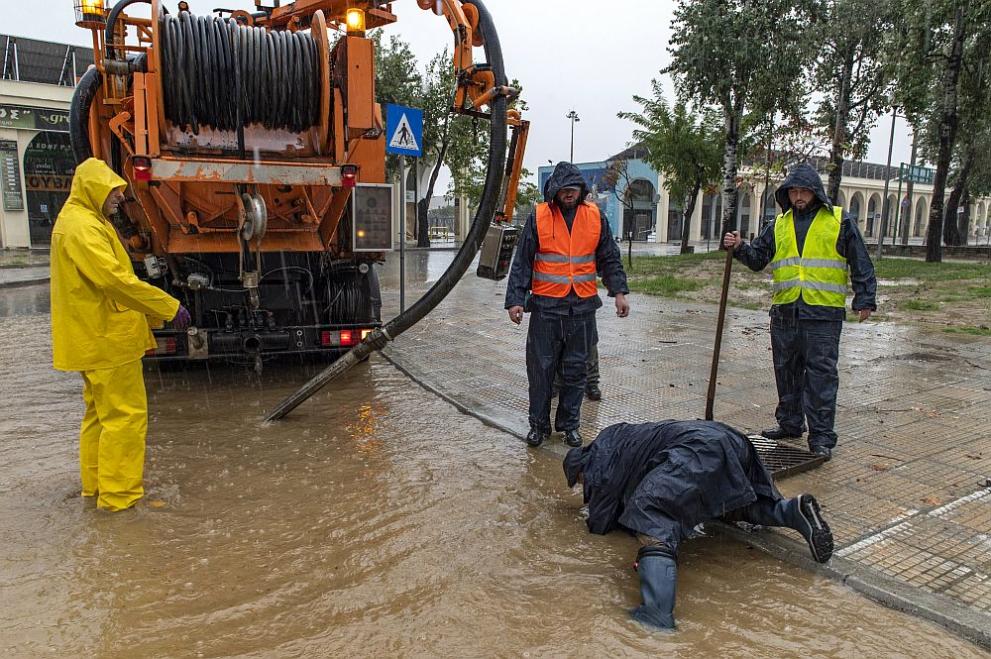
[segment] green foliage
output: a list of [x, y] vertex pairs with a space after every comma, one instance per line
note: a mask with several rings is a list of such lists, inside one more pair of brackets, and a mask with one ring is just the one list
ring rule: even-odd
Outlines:
[[413, 106], [419, 101], [422, 79], [418, 71], [417, 60], [408, 43], [395, 35], [390, 35], [387, 42], [381, 30], [374, 30], [368, 34], [373, 43], [376, 66], [376, 100], [383, 104], [390, 103]]
[[928, 311], [940, 309], [940, 303], [926, 300], [908, 300], [901, 305], [903, 309], [921, 311]]
[[703, 282], [678, 277], [673, 275], [667, 274], [630, 281], [630, 291], [665, 297], [678, 297], [683, 293], [697, 291], [703, 287]]
[[723, 215], [725, 228], [735, 223], [737, 208], [737, 164], [742, 121], [747, 112], [773, 113], [783, 100], [793, 98], [793, 89], [820, 42], [823, 26], [816, 24], [820, 11], [820, 0], [680, 0], [672, 22], [671, 65], [662, 71], [672, 75], [681, 98], [693, 101], [699, 107], [717, 105], [722, 109], [726, 143], [723, 171]]
[[944, 329], [945, 333], [962, 334], [976, 336], [987, 336], [991, 337], [991, 327], [985, 326], [965, 326], [961, 327], [949, 327]]
[[991, 284], [991, 268], [987, 264], [958, 262], [932, 263], [912, 259], [890, 258], [885, 258], [874, 265], [878, 279], [896, 279], [907, 278], [916, 279], [922, 282], [933, 282], [955, 280], [985, 280]]
[[818, 0], [763, 0], [756, 2], [745, 0], [680, 0], [672, 23], [671, 64], [664, 72], [673, 74], [679, 94], [702, 105], [717, 104], [727, 113], [741, 117], [745, 108], [770, 110], [775, 107], [779, 98], [790, 96], [789, 89], [800, 77], [813, 49], [818, 47], [823, 26], [815, 24], [820, 12]]
[[661, 83], [656, 78], [651, 82], [653, 97], [633, 96], [634, 100], [642, 107], [642, 112], [619, 112], [618, 116], [633, 122], [638, 128], [633, 131], [633, 139], [645, 148], [646, 153], [643, 159], [656, 170], [664, 174], [664, 184], [673, 199], [683, 200], [703, 187], [717, 182], [721, 171], [724, 142], [718, 114], [709, 108], [694, 113], [684, 101], [677, 102], [672, 109], [665, 99]]

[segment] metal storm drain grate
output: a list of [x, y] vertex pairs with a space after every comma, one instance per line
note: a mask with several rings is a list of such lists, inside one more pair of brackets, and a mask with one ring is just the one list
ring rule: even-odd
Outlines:
[[773, 476], [777, 479], [783, 478], [818, 467], [825, 462], [825, 458], [802, 449], [760, 436], [754, 435], [748, 437], [763, 461]]

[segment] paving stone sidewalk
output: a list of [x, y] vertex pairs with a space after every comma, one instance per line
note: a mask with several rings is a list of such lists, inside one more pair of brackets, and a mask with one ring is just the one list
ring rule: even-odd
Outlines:
[[[834, 531], [837, 548], [832, 575], [889, 604], [921, 613], [983, 644], [991, 645], [991, 386], [991, 339], [882, 323], [846, 324], [841, 343], [839, 408], [837, 416], [838, 448], [831, 463], [780, 483], [787, 494], [810, 491], [818, 496]], [[634, 295], [629, 319], [617, 319], [610, 300], [598, 315], [603, 401], [584, 403], [582, 428], [587, 442], [610, 423], [703, 417], [717, 308]], [[527, 320], [519, 328], [510, 323], [502, 306], [506, 282], [489, 282], [469, 274], [427, 319], [405, 333], [386, 350], [387, 356], [421, 383], [492, 424], [520, 437], [526, 434], [527, 386], [524, 355]], [[774, 424], [775, 395], [767, 312], [729, 309], [718, 381], [715, 418], [753, 433]], [[797, 543], [769, 531], [762, 534], [780, 547], [798, 549]], [[408, 283], [407, 305], [416, 299], [427, 284]], [[566, 448], [556, 434], [546, 448], [562, 455]], [[395, 307], [397, 298], [386, 280], [385, 308]], [[420, 275], [443, 271], [432, 263], [415, 271]]]

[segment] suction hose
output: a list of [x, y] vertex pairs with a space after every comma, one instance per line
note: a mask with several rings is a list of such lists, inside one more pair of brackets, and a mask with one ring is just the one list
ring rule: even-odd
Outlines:
[[71, 148], [77, 165], [93, 155], [89, 132], [89, 119], [91, 105], [102, 83], [102, 74], [93, 66], [84, 73], [74, 91], [70, 107], [70, 118], [69, 127]]
[[[495, 212], [501, 190], [506, 153], [506, 122], [507, 98], [499, 94], [491, 103], [490, 146], [487, 161], [487, 174], [479, 207], [468, 235], [449, 267], [425, 295], [406, 311], [371, 333], [358, 345], [309, 381], [299, 390], [284, 400], [265, 418], [267, 422], [281, 419], [320, 390], [325, 385], [350, 369], [376, 350], [381, 350], [385, 345], [422, 319], [447, 296], [467, 270], [476, 255]], [[463, 3], [476, 5], [479, 13], [479, 27], [485, 42], [484, 50], [498, 87], [507, 86], [507, 81], [501, 48], [491, 16], [481, 0]]]

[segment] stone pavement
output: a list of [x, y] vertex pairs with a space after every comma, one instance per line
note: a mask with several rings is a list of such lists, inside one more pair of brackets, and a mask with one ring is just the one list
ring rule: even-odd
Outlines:
[[[814, 471], [789, 478], [781, 484], [787, 495], [809, 490], [818, 496], [835, 534], [836, 555], [828, 568], [816, 568], [887, 604], [923, 615], [991, 648], [991, 404], [991, 339], [926, 331], [910, 326], [870, 322], [846, 324], [842, 340], [837, 431], [841, 439], [832, 461]], [[631, 317], [617, 319], [610, 299], [598, 315], [603, 401], [584, 403], [582, 414], [586, 442], [611, 423], [703, 417], [717, 308], [633, 294]], [[425, 386], [487, 422], [521, 438], [527, 431], [527, 400], [524, 352], [527, 320], [520, 328], [511, 324], [502, 308], [505, 283], [478, 279], [471, 271], [434, 312], [388, 347], [385, 355]], [[728, 310], [715, 409], [717, 419], [751, 432], [773, 425], [776, 400], [766, 311]], [[450, 255], [424, 254], [413, 259], [407, 282], [408, 306], [445, 267]], [[795, 562], [808, 563], [804, 546], [770, 530], [746, 539]], [[394, 259], [383, 271], [385, 315], [396, 311]], [[562, 455], [566, 448], [555, 433], [545, 448]]]

